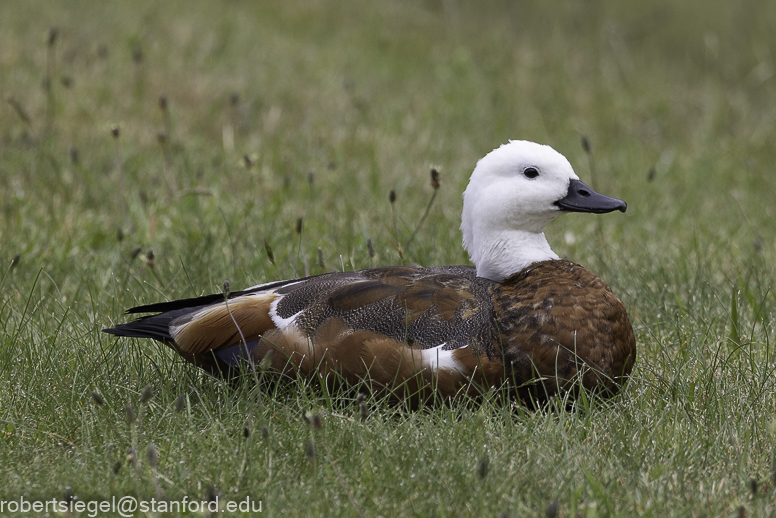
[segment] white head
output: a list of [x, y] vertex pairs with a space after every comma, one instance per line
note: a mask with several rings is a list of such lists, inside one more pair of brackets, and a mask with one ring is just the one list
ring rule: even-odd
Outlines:
[[625, 209], [625, 203], [620, 200], [599, 195], [580, 182], [571, 165], [565, 157], [550, 147], [527, 141], [511, 141], [489, 153], [477, 163], [465, 192], [461, 228], [463, 235], [463, 245], [477, 267], [477, 275], [501, 282], [534, 262], [559, 258], [550, 248], [543, 233], [544, 227], [556, 217], [568, 211], [591, 212], [599, 213]]

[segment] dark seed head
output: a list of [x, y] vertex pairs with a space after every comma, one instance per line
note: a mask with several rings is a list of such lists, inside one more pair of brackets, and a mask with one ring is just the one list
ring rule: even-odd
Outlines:
[[430, 172], [431, 181], [431, 185], [433, 189], [437, 190], [440, 186], [440, 176], [438, 171], [436, 168], [432, 168]]
[[369, 416], [369, 411], [367, 406], [365, 402], [361, 401], [359, 404], [359, 415], [362, 422], [366, 421]]
[[19, 264], [20, 260], [20, 254], [16, 253], [12, 258], [10, 264], [10, 268], [14, 268], [15, 267]]
[[222, 293], [223, 293], [225, 297], [228, 297], [230, 293], [230, 284], [228, 280], [223, 281], [222, 289]]
[[99, 405], [97, 406], [101, 406], [106, 403], [103, 397], [97, 390], [91, 392], [91, 396], [95, 404]]
[[214, 484], [210, 483], [207, 488], [206, 497], [206, 498], [208, 502], [212, 502], [217, 500], [218, 494], [217, 490]]
[[146, 253], [146, 262], [147, 266], [153, 268], [154, 266], [155, 258], [155, 254], [152, 249], [149, 249]]
[[264, 241], [265, 250], [267, 254], [268, 259], [273, 266], [275, 266], [275, 263], [274, 254], [270, 245], [266, 239]]
[[135, 419], [135, 413], [131, 403], [127, 403], [125, 407], [125, 415], [126, 421], [129, 425], [130, 424], [134, 423]]
[[297, 234], [301, 234], [303, 226], [303, 218], [300, 217], [296, 219], [295, 230]]
[[239, 104], [240, 98], [239, 94], [235, 92], [232, 92], [229, 97], [229, 99], [230, 105], [235, 106]]
[[758, 488], [758, 480], [755, 478], [750, 478], [749, 481], [749, 486], [752, 497], [756, 497], [757, 496]]
[[315, 412], [312, 416], [311, 421], [311, 426], [316, 429], [321, 429], [322, 427], [322, 420], [320, 414], [316, 413]]
[[59, 30], [58, 27], [51, 27], [48, 32], [47, 37], [47, 44], [50, 48], [51, 47], [55, 44], [58, 37]]
[[368, 254], [370, 258], [374, 258], [375, 254], [375, 251], [373, 243], [372, 243], [371, 239], [367, 239], [367, 248]]
[[116, 125], [111, 128], [111, 134], [114, 139], [118, 139], [118, 138], [120, 135], [120, 130], [119, 126]]
[[145, 385], [141, 391], [140, 398], [140, 403], [143, 404], [148, 402], [153, 396], [153, 386], [151, 384]]
[[583, 135], [581, 138], [581, 144], [584, 151], [589, 154], [591, 151], [591, 147], [589, 139], [585, 136]]
[[70, 159], [72, 164], [78, 164], [80, 160], [79, 153], [78, 149], [74, 146], [70, 148], [69, 153]]
[[147, 461], [150, 466], [155, 468], [157, 466], [159, 455], [153, 443], [150, 443], [147, 449], [146, 456]]
[[650, 182], [654, 180], [656, 173], [656, 169], [653, 167], [651, 167], [648, 171], [647, 177], [647, 181]]
[[160, 145], [164, 146], [167, 142], [168, 138], [166, 133], [164, 132], [160, 132], [158, 133], [157, 134], [157, 140]]
[[325, 262], [322, 249], [319, 246], [317, 249], [317, 263], [319, 267], [324, 268], [325, 268]]
[[559, 505], [557, 501], [558, 500], [555, 500], [549, 504], [546, 509], [546, 514], [547, 518], [554, 518], [558, 516], [559, 509]]
[[485, 478], [489, 471], [489, 458], [487, 454], [480, 459], [478, 466], [478, 474], [480, 478]]
[[243, 430], [242, 434], [245, 439], [248, 439], [250, 436], [250, 431], [249, 427], [245, 426], [243, 429]]
[[167, 95], [161, 95], [159, 98], [159, 102], [158, 102], [160, 110], [164, 111], [163, 112], [167, 111], [168, 107], [168, 100], [166, 96]]
[[112, 467], [112, 471], [114, 474], [118, 474], [122, 465], [122, 462], [119, 460], [115, 462]]
[[265, 425], [264, 424], [261, 428], [261, 434], [264, 439], [270, 438], [269, 437], [269, 430], [267, 426]]
[[389, 201], [391, 204], [395, 203], [396, 199], [396, 193], [395, 189], [391, 189], [389, 193]]

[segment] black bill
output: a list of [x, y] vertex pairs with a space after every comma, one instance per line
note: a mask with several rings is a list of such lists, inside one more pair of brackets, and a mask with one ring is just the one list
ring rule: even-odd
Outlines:
[[569, 184], [567, 195], [562, 199], [554, 203], [563, 210], [571, 212], [580, 212], [601, 214], [618, 210], [622, 212], [626, 211], [627, 206], [626, 202], [616, 198], [610, 197], [597, 193], [584, 183], [578, 180], [572, 179]]

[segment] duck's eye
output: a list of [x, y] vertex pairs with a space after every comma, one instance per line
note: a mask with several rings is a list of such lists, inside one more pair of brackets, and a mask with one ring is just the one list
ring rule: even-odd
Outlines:
[[530, 179], [533, 179], [539, 176], [539, 172], [537, 168], [533, 167], [527, 167], [523, 172], [524, 176]]

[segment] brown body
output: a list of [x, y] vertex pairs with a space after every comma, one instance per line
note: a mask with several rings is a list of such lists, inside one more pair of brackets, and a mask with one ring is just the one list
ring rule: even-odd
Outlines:
[[436, 395], [447, 398], [463, 392], [471, 394], [502, 387], [521, 398], [543, 399], [582, 386], [605, 395], [616, 394], [631, 372], [636, 355], [635, 340], [628, 315], [621, 301], [601, 279], [582, 267], [568, 261], [552, 260], [536, 263], [500, 283], [476, 276], [474, 268], [457, 266], [432, 268], [390, 267], [353, 272], [326, 274], [296, 281], [281, 281], [232, 294], [227, 305], [221, 295], [134, 308], [128, 312], [162, 312], [105, 331], [116, 335], [155, 338], [172, 347], [185, 359], [218, 377], [234, 377], [248, 353], [256, 366], [271, 352], [270, 370], [279, 373], [308, 375], [316, 373], [329, 380], [354, 384], [362, 382], [371, 390], [391, 390], [399, 397]]

